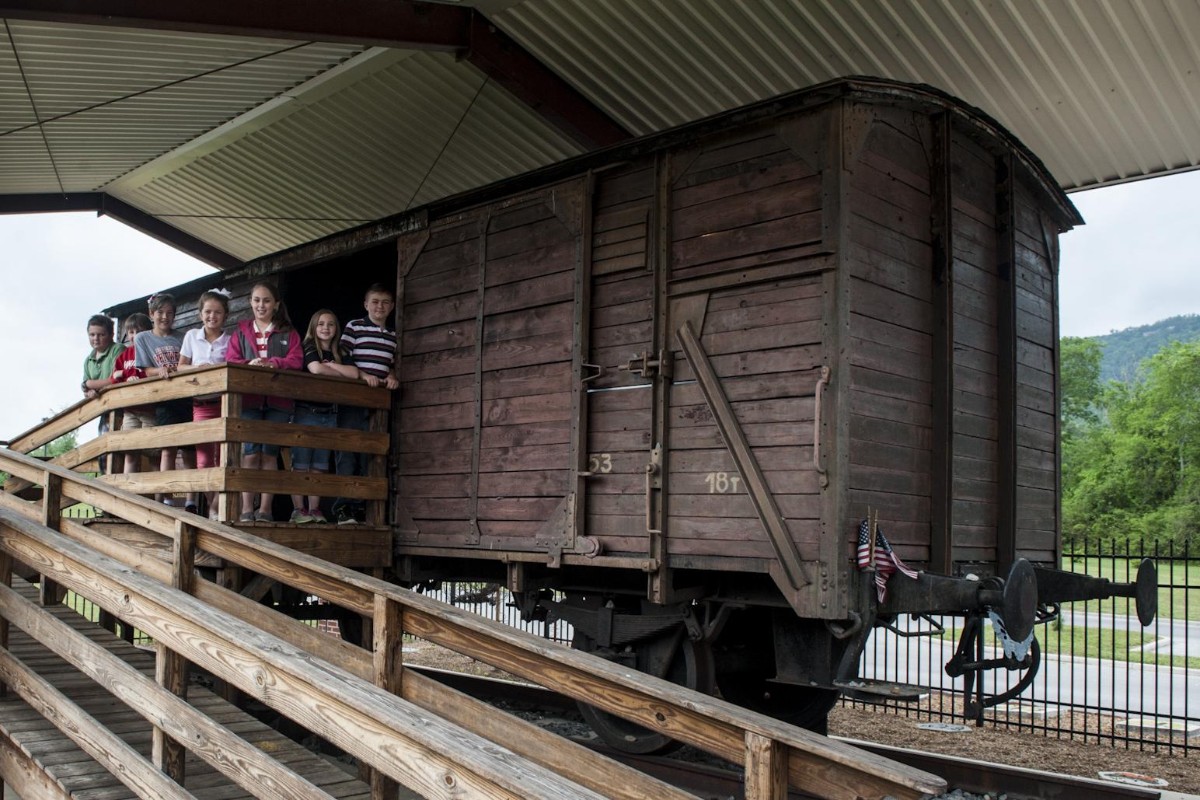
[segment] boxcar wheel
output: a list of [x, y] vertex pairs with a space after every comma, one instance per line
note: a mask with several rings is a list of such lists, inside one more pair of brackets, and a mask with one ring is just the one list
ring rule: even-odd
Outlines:
[[[610, 649], [598, 647], [589, 636], [576, 632], [571, 643], [574, 648], [609, 660], [626, 662], [631, 655], [636, 657], [638, 670], [647, 671], [648, 653], [656, 648], [670, 650], [665, 656], [670, 661], [660, 677], [680, 685], [706, 693], [713, 693], [713, 669], [711, 652], [706, 642], [693, 642], [678, 628], [650, 642], [638, 642], [633, 651], [624, 649], [619, 654]], [[606, 744], [623, 752], [641, 755], [664, 753], [678, 748], [682, 744], [667, 736], [590, 705], [579, 703], [579, 709], [587, 722]]]

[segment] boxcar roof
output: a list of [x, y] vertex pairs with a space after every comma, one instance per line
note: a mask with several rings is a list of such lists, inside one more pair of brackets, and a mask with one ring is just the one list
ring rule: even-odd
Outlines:
[[253, 3], [167, 3], [150, 0], [12, 0], [0, 4], [0, 212], [98, 209], [226, 269], [591, 151], [845, 75], [861, 74], [929, 84], [984, 110], [1040, 155], [1060, 187], [1069, 190], [1194, 168], [1200, 157], [1200, 0], [1153, 0], [1104, 4], [960, 2], [952, 0], [846, 3], [839, 0], [769, 0], [733, 4], [718, 0], [654, 3], [637, 0], [479, 0], [457, 4], [387, 0], [263, 0]]

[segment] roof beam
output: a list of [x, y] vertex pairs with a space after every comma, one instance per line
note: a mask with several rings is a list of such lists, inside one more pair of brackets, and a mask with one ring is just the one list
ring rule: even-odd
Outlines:
[[454, 51], [466, 48], [470, 9], [436, 3], [393, 0], [257, 0], [235, 3], [203, 0], [0, 0], [0, 17], [89, 25], [98, 25], [270, 38], [368, 44], [411, 49]]
[[73, 24], [117, 26], [228, 35], [360, 44], [405, 49], [459, 52], [478, 69], [584, 148], [591, 150], [632, 138], [626, 129], [473, 8], [412, 0], [261, 0], [251, 2], [227, 3], [199, 0], [0, 0], [0, 18], [39, 20]]
[[112, 218], [218, 269], [226, 270], [242, 266], [241, 260], [112, 196], [97, 192], [83, 192], [70, 194], [12, 194], [0, 195], [0, 214], [18, 214], [92, 211]]
[[0, 214], [25, 214], [94, 211], [99, 211], [101, 194], [92, 191], [67, 194], [58, 193], [48, 194], [0, 194]]
[[471, 14], [470, 44], [466, 59], [549, 122], [588, 150], [594, 150], [632, 138], [630, 132], [558, 75], [549, 69], [518, 43], [476, 11]]
[[115, 219], [165, 244], [188, 254], [201, 261], [221, 270], [228, 270], [242, 266], [242, 260], [147, 213], [113, 196], [102, 193], [98, 213]]

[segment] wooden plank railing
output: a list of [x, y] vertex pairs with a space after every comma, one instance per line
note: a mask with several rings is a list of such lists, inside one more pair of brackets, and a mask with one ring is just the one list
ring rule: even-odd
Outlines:
[[[660, 680], [483, 619], [396, 586], [305, 555], [223, 525], [186, 514], [27, 456], [0, 451], [0, 469], [42, 485], [59, 482], [59, 503], [87, 502], [169, 540], [177, 563], [148, 557], [136, 547], [103, 534], [100, 528], [46, 513], [39, 504], [0, 494], [0, 550], [151, 635], [158, 645], [194, 662], [354, 754], [378, 773], [373, 783], [381, 797], [393, 780], [430, 796], [565, 796], [562, 781], [570, 781], [576, 796], [682, 797], [678, 792], [583, 751], [574, 745], [404, 669], [399, 641], [408, 634], [439, 644], [744, 766], [749, 798], [782, 798], [787, 785], [830, 798], [915, 797], [945, 791], [941, 779]], [[347, 644], [214, 583], [198, 579], [178, 588], [185, 551], [194, 548], [363, 615], [373, 621], [373, 653]]]
[[[137, 493], [220, 492], [220, 520], [229, 522], [237, 519], [237, 494], [244, 491], [341, 497], [367, 501], [369, 522], [377, 526], [386, 523], [387, 480], [384, 460], [389, 447], [387, 419], [393, 397], [387, 389], [370, 387], [360, 381], [233, 365], [215, 365], [186, 370], [168, 378], [156, 378], [115, 386], [93, 399], [79, 402], [36, 428], [17, 436], [8, 447], [25, 454], [105, 414], [112, 416], [111, 431], [55, 458], [53, 462], [70, 469], [84, 469], [106, 455], [113, 467], [103, 480]], [[289, 448], [300, 446], [365, 453], [372, 461], [368, 476], [340, 476], [331, 473], [249, 470], [239, 468], [239, 444], [243, 442], [259, 442]], [[370, 430], [362, 431], [240, 419], [240, 396], [246, 394], [266, 395], [321, 404], [334, 403], [357, 406], [371, 410]], [[210, 395], [221, 397], [221, 416], [213, 419], [145, 429], [120, 430], [124, 409]], [[148, 471], [122, 475], [120, 466], [128, 454], [209, 443], [218, 444], [220, 466], [201, 470]], [[4, 488], [11, 493], [27, 488], [30, 482], [12, 478]]]

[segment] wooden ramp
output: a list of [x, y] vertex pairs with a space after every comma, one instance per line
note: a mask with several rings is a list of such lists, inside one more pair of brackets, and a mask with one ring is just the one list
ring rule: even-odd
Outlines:
[[[0, 702], [0, 764], [9, 766], [2, 779], [25, 800], [66, 797], [93, 800], [124, 800], [138, 796], [69, 739], [44, 716], [10, 691]], [[194, 682], [188, 688], [188, 703], [336, 798], [370, 798], [370, 788], [339, 764], [312, 752]], [[152, 724], [44, 646], [15, 627], [10, 630], [9, 651], [135, 749], [149, 758], [152, 738]], [[155, 655], [122, 640], [63, 605], [46, 610], [153, 680], [155, 668]], [[209, 800], [236, 800], [255, 796], [226, 778], [201, 759], [189, 754], [186, 764], [185, 788], [198, 798]], [[36, 601], [38, 589], [14, 577], [12, 587], [29, 600]], [[19, 768], [19, 762], [30, 758], [45, 774]]]
[[[89, 800], [135, 796], [152, 800], [256, 796], [278, 800], [313, 800], [330, 796], [395, 797], [396, 784], [440, 800], [601, 800], [683, 800], [693, 796], [403, 667], [403, 641], [408, 635], [438, 644], [742, 766], [748, 797], [782, 800], [793, 786], [829, 800], [894, 797], [900, 800], [944, 792], [943, 780], [629, 669], [469, 614], [392, 584], [23, 455], [0, 449], [0, 469], [45, 489], [38, 504], [0, 491], [0, 639], [26, 649], [32, 664], [0, 647], [0, 677], [40, 715], [58, 720], [59, 732], [0, 707], [0, 754], [0, 773], [28, 800], [69, 796]], [[370, 793], [327, 763], [277, 737], [247, 717], [232, 717], [237, 734], [205, 714], [237, 714], [198, 688], [186, 687], [193, 702], [213, 702], [203, 713], [183, 699], [187, 663], [195, 665], [352, 755], [371, 770]], [[6, 586], [8, 574], [41, 574], [46, 588], [65, 587], [155, 641], [156, 655], [139, 653], [96, 627], [75, 630], [53, 614]], [[353, 646], [253, 599], [266, 582], [275, 582], [361, 616], [369, 649]], [[210, 555], [255, 575], [241, 592], [198, 575], [196, 563]], [[61, 784], [97, 766], [119, 774], [132, 792], [96, 779], [67, 795]], [[61, 510], [85, 502], [126, 523], [89, 525], [63, 516]], [[94, 767], [64, 743], [34, 759], [16, 757], [40, 742], [61, 741], [64, 730], [97, 762]], [[23, 634], [45, 644], [97, 684], [65, 672], [57, 660], [35, 649]], [[121, 711], [116, 695], [146, 720], [104, 716]], [[145, 548], [137, 528], [171, 542]], [[111, 653], [102, 641], [138, 663], [137, 669]], [[3, 751], [11, 734], [20, 744]], [[225, 784], [207, 765], [237, 784]]]

